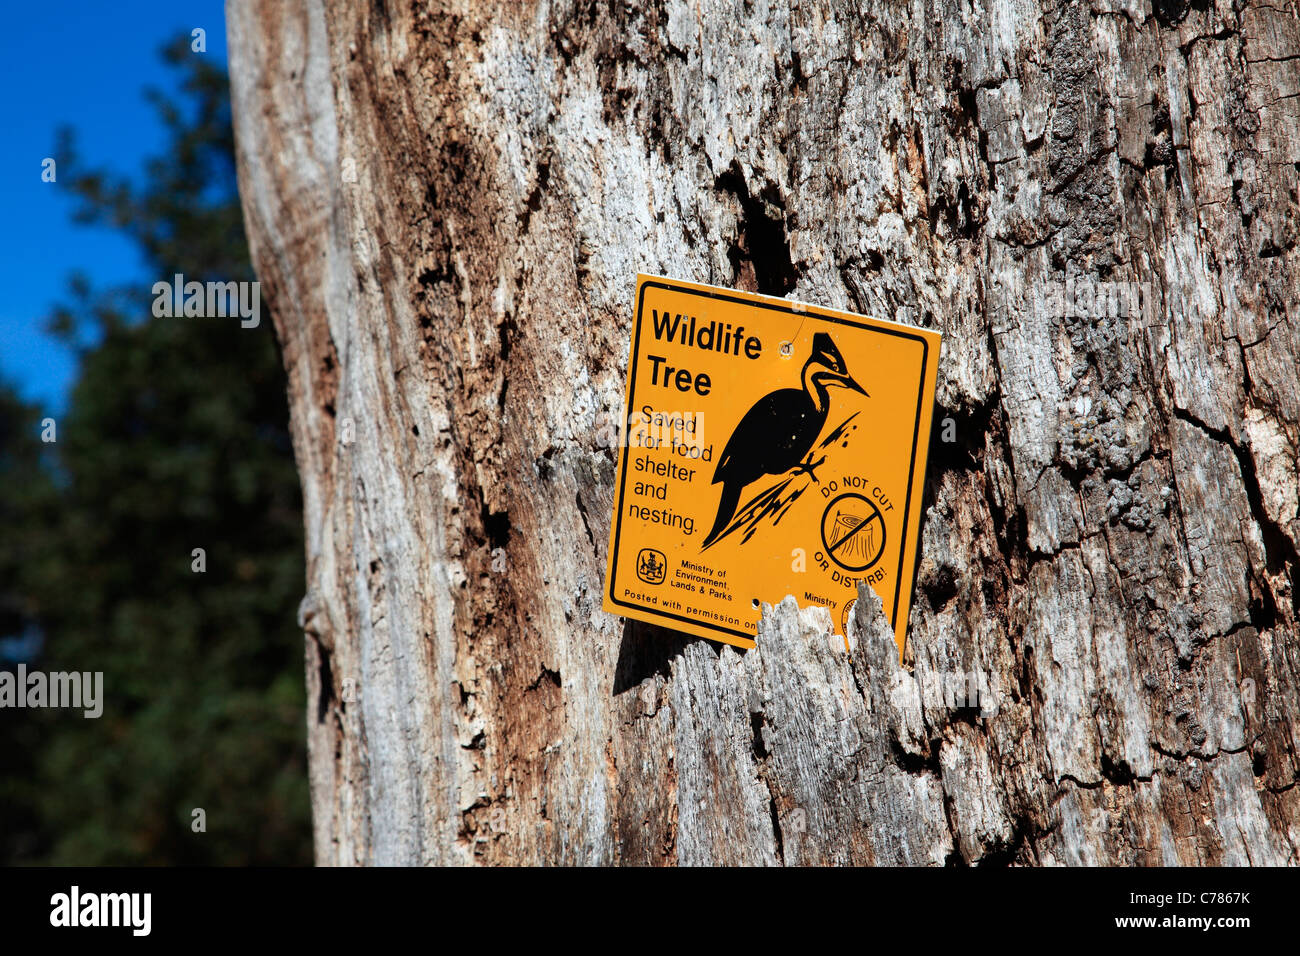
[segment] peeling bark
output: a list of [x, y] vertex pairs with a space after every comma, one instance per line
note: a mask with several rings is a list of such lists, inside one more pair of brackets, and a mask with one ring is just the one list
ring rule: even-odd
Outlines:
[[[308, 592], [303, 603], [316, 852], [319, 863], [1268, 864], [1300, 862], [1300, 325], [1300, 18], [1296, 6], [1222, 2], [991, 3], [812, 0], [351, 4], [330, 0], [230, 0], [228, 14], [241, 195], [253, 254], [284, 351], [307, 528]], [[858, 603], [853, 655], [830, 637], [826, 614], [785, 601], [765, 613], [757, 649], [746, 653], [605, 615], [600, 608], [615, 460], [600, 432], [619, 412], [637, 270], [777, 294], [943, 329], [945, 337], [915, 605], [905, 667], [868, 591]], [[953, 675], [977, 674], [980, 701], [953, 698]], [[1125, 306], [1080, 314], [1102, 291]]]

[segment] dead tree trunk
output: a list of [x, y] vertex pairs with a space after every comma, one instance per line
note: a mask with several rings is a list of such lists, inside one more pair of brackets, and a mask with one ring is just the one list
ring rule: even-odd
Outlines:
[[[1300, 325], [1300, 19], [1294, 2], [1099, 0], [1080, 2], [771, 0], [344, 3], [340, 0], [231, 0], [228, 9], [241, 190], [250, 241], [285, 353], [307, 532], [306, 650], [316, 854], [320, 863], [1295, 863], [1300, 861], [1300, 463]], [[900, 668], [884, 623], [860, 601], [858, 647], [850, 661], [821, 611], [778, 606], [750, 653], [611, 618], [600, 610], [615, 454], [598, 436], [620, 407], [637, 270], [783, 295], [942, 329], [945, 338], [908, 664]], [[952, 689], [974, 673], [979, 706]]]

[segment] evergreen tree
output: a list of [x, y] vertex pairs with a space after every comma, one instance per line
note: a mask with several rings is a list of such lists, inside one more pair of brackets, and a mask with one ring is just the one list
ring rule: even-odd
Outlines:
[[[239, 318], [154, 317], [152, 284], [182, 273], [186, 281], [252, 281], [236, 188], [226, 74], [178, 37], [163, 53], [180, 78], [178, 97], [149, 92], [169, 135], [167, 150], [147, 162], [138, 180], [105, 171], [81, 171], [71, 133], [60, 135], [60, 168], [77, 197], [79, 221], [120, 230], [140, 245], [150, 278], [136, 287], [96, 290], [80, 277], [71, 281], [71, 301], [55, 309], [50, 326], [80, 352], [80, 374], [59, 429], [43, 501], [7, 479], [0, 491], [0, 514], [20, 513], [18, 541], [27, 541], [34, 555], [19, 578], [22, 610], [46, 638], [39, 668], [104, 672], [104, 709], [98, 721], [71, 711], [43, 711], [22, 746], [34, 748], [30, 785], [8, 784], [0, 793], [18, 820], [34, 821], [35, 832], [2, 848], [15, 859], [63, 864], [225, 864], [310, 862], [310, 818], [305, 771], [303, 659], [295, 612], [304, 584], [299, 491], [288, 433], [284, 374], [267, 313], [257, 328], [242, 328]], [[27, 445], [32, 415], [10, 400], [0, 410]], [[27, 450], [17, 463], [0, 457], [0, 468], [30, 470]], [[193, 830], [196, 808], [206, 815], [206, 833]], [[206, 570], [196, 571], [196, 549], [202, 549]]]

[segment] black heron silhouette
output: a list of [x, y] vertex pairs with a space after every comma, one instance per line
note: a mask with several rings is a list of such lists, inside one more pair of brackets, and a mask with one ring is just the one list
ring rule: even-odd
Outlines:
[[813, 338], [811, 353], [801, 372], [801, 388], [780, 389], [764, 396], [743, 417], [730, 438], [718, 462], [712, 482], [723, 486], [716, 519], [701, 548], [707, 548], [721, 535], [735, 514], [744, 486], [767, 475], [778, 475], [797, 467], [811, 470], [811, 462], [804, 462], [825, 423], [830, 407], [829, 385], [840, 386], [867, 396], [867, 392], [850, 376], [845, 362], [829, 334], [819, 331]]

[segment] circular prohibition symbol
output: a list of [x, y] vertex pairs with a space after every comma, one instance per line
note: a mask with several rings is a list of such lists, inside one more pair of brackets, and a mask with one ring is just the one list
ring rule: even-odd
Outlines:
[[839, 567], [850, 572], [862, 572], [873, 566], [880, 558], [884, 551], [886, 532], [883, 516], [876, 504], [859, 493], [845, 493], [832, 500], [825, 509], [821, 523], [821, 536], [826, 555]]

